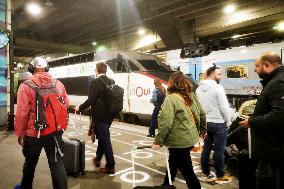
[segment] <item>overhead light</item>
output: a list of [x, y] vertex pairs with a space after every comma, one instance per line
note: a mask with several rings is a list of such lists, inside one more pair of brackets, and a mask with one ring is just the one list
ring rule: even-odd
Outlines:
[[143, 29], [139, 29], [138, 32], [139, 35], [144, 35], [145, 34], [145, 30]]
[[280, 31], [284, 31], [284, 21], [279, 23], [278, 23], [276, 27], [272, 27], [275, 29], [279, 30]]
[[28, 3], [26, 7], [27, 11], [31, 14], [37, 16], [35, 15], [39, 15], [42, 11], [42, 9], [38, 4], [34, 3]]
[[232, 38], [235, 39], [241, 37], [241, 35], [233, 35]]
[[93, 43], [92, 41], [92, 45], [95, 46], [98, 44], [94, 41]]
[[225, 10], [223, 11], [227, 14], [233, 13], [236, 9], [236, 6], [233, 4], [228, 4], [230, 5], [226, 5], [223, 10]]

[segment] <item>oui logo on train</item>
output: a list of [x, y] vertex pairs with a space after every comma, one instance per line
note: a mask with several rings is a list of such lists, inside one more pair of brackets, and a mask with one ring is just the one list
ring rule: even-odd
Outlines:
[[136, 95], [138, 97], [146, 96], [151, 94], [151, 88], [144, 88], [140, 86], [138, 86], [135, 88], [130, 89], [129, 93], [131, 94], [129, 95]]

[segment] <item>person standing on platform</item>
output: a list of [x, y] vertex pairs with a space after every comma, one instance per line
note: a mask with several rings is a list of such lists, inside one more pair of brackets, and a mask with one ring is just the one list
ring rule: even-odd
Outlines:
[[161, 111], [161, 106], [164, 100], [166, 93], [166, 89], [162, 86], [162, 82], [158, 79], [155, 79], [154, 81], [155, 89], [153, 90], [152, 97], [150, 101], [154, 106], [154, 108], [151, 119], [151, 124], [149, 130], [149, 134], [146, 136], [151, 137], [155, 137], [155, 129], [157, 128], [158, 124], [158, 116], [160, 109]]
[[[63, 131], [58, 131], [57, 133], [39, 137], [38, 132], [35, 128], [36, 106], [35, 107], [36, 99], [36, 91], [24, 82], [20, 86], [17, 95], [17, 108], [15, 118], [15, 132], [18, 137], [18, 142], [23, 148], [23, 154], [25, 158], [25, 162], [23, 168], [23, 175], [21, 185], [17, 188], [28, 189], [32, 189], [32, 186], [35, 170], [42, 148], [44, 148], [47, 157], [52, 178], [53, 189], [67, 189], [67, 179], [62, 159], [62, 147], [63, 143], [62, 138]], [[52, 86], [54, 80], [48, 72], [48, 64], [46, 60], [40, 57], [36, 57], [29, 63], [29, 71], [33, 74], [28, 81], [34, 84], [40, 88], [43, 87], [48, 87]], [[68, 108], [69, 102], [64, 85], [60, 81], [56, 80], [55, 88], [62, 97]]]
[[256, 181], [256, 189], [284, 189], [284, 144], [283, 140], [284, 126], [284, 68], [282, 64], [280, 56], [272, 52], [267, 52], [255, 61], [255, 71], [261, 79], [261, 84], [263, 85], [263, 89], [258, 99], [252, 116], [240, 122], [241, 125], [246, 128], [251, 128], [252, 150], [252, 158], [258, 159], [258, 163], [255, 177]]
[[100, 167], [103, 155], [105, 155], [106, 163], [105, 167], [99, 169], [100, 172], [106, 174], [115, 174], [115, 163], [112, 146], [110, 136], [110, 130], [109, 130], [114, 118], [114, 116], [109, 113], [107, 104], [107, 100], [106, 87], [112, 85], [114, 81], [106, 76], [107, 68], [106, 63], [102, 62], [96, 64], [96, 78], [92, 82], [89, 90], [88, 99], [82, 104], [74, 109], [77, 111], [83, 111], [91, 106], [93, 126], [95, 127], [95, 132], [98, 139], [98, 145], [95, 158], [93, 158], [93, 162], [96, 167]]
[[[167, 88], [168, 94], [165, 99], [158, 117], [158, 132], [152, 145], [152, 149], [157, 150], [161, 144], [169, 148], [169, 163], [171, 178], [173, 182], [179, 169], [184, 178], [189, 189], [201, 189], [200, 183], [194, 172], [190, 152], [193, 148], [199, 141], [199, 136], [204, 137], [206, 134], [206, 116], [195, 94], [194, 94], [192, 86], [185, 75], [180, 72], [173, 73], [169, 79], [168, 90]], [[168, 172], [165, 177], [163, 185], [169, 185]]]
[[[230, 107], [226, 95], [224, 88], [219, 83], [221, 79], [221, 69], [215, 66], [210, 67], [206, 72], [206, 79], [201, 81], [199, 86], [196, 91], [196, 94], [206, 114], [207, 126], [207, 135], [204, 140], [204, 144], [203, 149], [201, 156], [201, 167], [203, 175], [204, 180], [209, 181], [214, 181], [214, 179], [216, 183], [222, 183], [231, 181], [231, 177], [224, 175], [224, 153], [226, 145], [228, 131], [228, 127], [231, 124], [232, 118]], [[216, 179], [214, 177], [210, 172], [209, 163], [210, 153], [214, 146], [214, 150]]]

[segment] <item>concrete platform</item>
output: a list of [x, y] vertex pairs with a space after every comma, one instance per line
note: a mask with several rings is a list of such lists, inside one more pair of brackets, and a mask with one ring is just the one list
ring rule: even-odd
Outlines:
[[[97, 144], [91, 142], [87, 134], [89, 123], [88, 118], [84, 116], [80, 117], [72, 115], [70, 117], [70, 125], [67, 131], [65, 132], [64, 137], [76, 137], [86, 141], [86, 174], [76, 178], [68, 177], [68, 185], [70, 189], [92, 189], [96, 188], [101, 189], [132, 189], [132, 183], [131, 149], [138, 145], [147, 145], [152, 144], [153, 139], [146, 137], [148, 128], [135, 125], [127, 124], [118, 122], [114, 122], [111, 128], [111, 135], [116, 164], [116, 173], [113, 175], [105, 175], [98, 172], [92, 165], [91, 160], [95, 153]], [[0, 137], [0, 189], [12, 189], [15, 185], [21, 181], [23, 161], [24, 161], [21, 149], [17, 142], [17, 138], [13, 132], [5, 133], [2, 130]], [[165, 173], [165, 157], [163, 149], [156, 151], [149, 149], [140, 150], [135, 152], [136, 162], [136, 184], [148, 186], [158, 185], [162, 184]], [[37, 166], [33, 185], [35, 189], [52, 189], [51, 178], [44, 150], [43, 150]], [[238, 189], [238, 180], [234, 176], [232, 182], [223, 185], [218, 184], [212, 185], [201, 181], [202, 189]], [[192, 153], [192, 159], [196, 174], [200, 177], [200, 168], [199, 164], [200, 158], [200, 152]], [[186, 189], [187, 187], [182, 176], [179, 173], [174, 183], [177, 189]]]

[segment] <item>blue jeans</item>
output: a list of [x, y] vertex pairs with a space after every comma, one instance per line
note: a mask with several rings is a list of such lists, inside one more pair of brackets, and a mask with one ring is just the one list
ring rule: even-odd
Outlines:
[[96, 134], [98, 138], [98, 145], [96, 153], [96, 160], [99, 161], [101, 160], [103, 155], [105, 155], [106, 163], [105, 167], [109, 169], [113, 169], [115, 164], [113, 153], [113, 151], [110, 136], [110, 130], [109, 132], [110, 125], [109, 123], [99, 122], [100, 123], [95, 123], [95, 126]]
[[207, 135], [205, 139], [204, 138], [204, 143], [203, 150], [201, 156], [201, 167], [202, 171], [205, 175], [209, 175], [210, 173], [209, 163], [210, 153], [214, 146], [215, 168], [217, 178], [218, 177], [223, 177], [224, 175], [224, 152], [226, 145], [227, 138], [227, 134], [228, 130], [225, 123], [216, 123], [208, 122], [207, 125]]
[[151, 120], [151, 124], [149, 129], [149, 133], [150, 135], [154, 135], [155, 137], [155, 129], [156, 129], [158, 125], [158, 121], [157, 118], [158, 120], [158, 115], [161, 108], [162, 107], [158, 106], [160, 107], [156, 106], [155, 107], [152, 114]]

